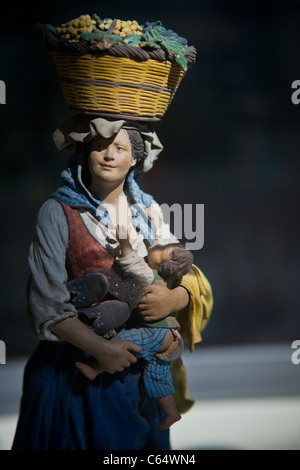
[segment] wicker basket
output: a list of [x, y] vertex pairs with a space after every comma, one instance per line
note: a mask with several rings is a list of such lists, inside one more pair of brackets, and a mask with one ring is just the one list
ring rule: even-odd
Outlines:
[[[67, 106], [85, 113], [95, 114], [106, 117], [150, 121], [157, 121], [162, 118], [169, 106], [186, 72], [174, 61], [169, 60], [164, 51], [160, 49], [148, 50], [123, 44], [117, 44], [104, 51], [100, 51], [97, 46], [89, 44], [85, 41], [72, 42], [64, 39], [58, 39], [46, 25], [38, 23], [34, 26], [37, 33], [43, 37], [53, 57]], [[196, 61], [196, 50], [192, 45], [188, 50], [187, 65], [189, 69]]]
[[105, 55], [97, 57], [90, 54], [79, 56], [62, 54], [54, 51], [53, 56], [66, 102], [69, 107], [83, 112], [96, 114], [111, 117], [146, 120], [160, 120], [168, 108], [185, 73], [177, 64], [167, 61], [161, 62], [151, 59], [144, 61], [139, 61], [124, 57], [116, 57]]

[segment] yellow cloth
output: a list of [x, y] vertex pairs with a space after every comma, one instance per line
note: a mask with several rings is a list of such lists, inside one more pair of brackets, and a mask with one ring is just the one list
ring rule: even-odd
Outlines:
[[[190, 352], [194, 352], [194, 344], [202, 341], [201, 333], [207, 324], [213, 307], [213, 299], [212, 290], [209, 282], [201, 271], [194, 264], [189, 273], [184, 276], [178, 284], [186, 288], [189, 293], [190, 299], [188, 306], [180, 311], [176, 312], [176, 317], [181, 327], [180, 333], [184, 341], [189, 343]], [[171, 368], [173, 383], [175, 391], [175, 399], [179, 413], [183, 413], [187, 411], [193, 406], [194, 402], [187, 385], [187, 381], [186, 370], [180, 357], [177, 361], [171, 363]]]

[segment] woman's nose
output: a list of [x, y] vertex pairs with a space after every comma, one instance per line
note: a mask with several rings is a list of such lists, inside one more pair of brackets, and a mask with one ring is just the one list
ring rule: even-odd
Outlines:
[[110, 145], [106, 148], [104, 156], [105, 160], [112, 160], [113, 158], [113, 150], [112, 145]]

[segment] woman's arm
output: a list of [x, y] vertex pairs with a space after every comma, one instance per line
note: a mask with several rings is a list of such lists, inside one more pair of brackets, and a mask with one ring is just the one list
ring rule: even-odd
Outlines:
[[35, 238], [31, 245], [29, 257], [30, 275], [28, 286], [28, 309], [33, 331], [39, 338], [54, 341], [63, 340], [72, 344], [94, 356], [103, 370], [111, 373], [122, 370], [136, 360], [135, 356], [131, 354], [129, 350], [138, 352], [139, 348], [132, 343], [115, 341], [114, 344], [100, 337], [78, 319], [76, 308], [70, 303], [70, 293], [66, 287], [67, 275], [65, 264], [66, 252], [69, 238], [68, 225], [62, 207], [57, 201], [49, 200], [41, 208], [38, 215]]
[[121, 340], [109, 341], [96, 334], [93, 330], [84, 325], [78, 318], [71, 317], [54, 324], [52, 324], [50, 328], [53, 333], [60, 339], [66, 341], [87, 352], [95, 358], [99, 367], [98, 374], [100, 371], [105, 371], [112, 374], [118, 371], [122, 371], [132, 363], [135, 363], [138, 359], [129, 351], [133, 351], [137, 353], [140, 351], [140, 347], [129, 341]]
[[67, 221], [61, 204], [55, 200], [51, 199], [44, 203], [40, 209], [38, 214], [34, 239], [30, 247], [28, 259], [30, 274], [27, 287], [27, 302], [29, 318], [33, 332], [40, 339], [44, 339], [54, 341], [58, 339], [51, 331], [50, 326], [59, 321], [71, 317], [77, 317], [77, 313], [76, 308], [70, 303], [70, 293], [66, 286], [68, 278], [65, 266], [66, 253], [69, 237], [69, 230]]

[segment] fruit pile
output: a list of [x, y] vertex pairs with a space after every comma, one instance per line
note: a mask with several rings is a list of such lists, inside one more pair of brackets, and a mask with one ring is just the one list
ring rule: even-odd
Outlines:
[[61, 25], [60, 27], [55, 28], [55, 30], [57, 37], [70, 40], [79, 40], [82, 34], [87, 32], [91, 32], [94, 30], [94, 26], [97, 22], [88, 15], [82, 15], [79, 17]]
[[187, 70], [187, 65], [188, 47], [187, 40], [179, 35], [171, 29], [166, 29], [160, 21], [152, 22], [147, 21], [144, 25], [140, 25], [136, 20], [125, 20], [106, 18], [102, 19], [96, 14], [91, 15], [87, 14], [74, 19], [55, 28], [50, 25], [46, 25], [52, 30], [58, 39], [65, 39], [74, 42], [81, 41], [85, 41], [102, 50], [110, 48], [115, 44], [125, 44], [129, 46], [150, 49], [162, 49], [166, 54], [169, 60], [174, 60], [185, 70]]
[[101, 20], [98, 15], [94, 14], [91, 16], [87, 13], [86, 15], [82, 15], [63, 24], [59, 27], [55, 28], [55, 30], [57, 37], [70, 40], [78, 40], [81, 38], [81, 34], [100, 31], [107, 32], [118, 35], [122, 38], [124, 38], [131, 34], [142, 36], [143, 27], [135, 20], [129, 20], [125, 21], [118, 19], [115, 20], [108, 18]]
[[119, 19], [115, 20], [110, 19], [106, 20], [103, 20], [99, 25], [100, 30], [108, 30], [112, 27], [113, 27], [112, 34], [116, 34], [123, 38], [127, 37], [128, 35], [133, 34], [138, 36], [142, 36], [143, 27], [139, 25], [137, 21], [133, 20], [123, 21]]

